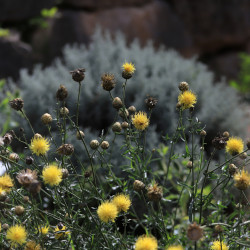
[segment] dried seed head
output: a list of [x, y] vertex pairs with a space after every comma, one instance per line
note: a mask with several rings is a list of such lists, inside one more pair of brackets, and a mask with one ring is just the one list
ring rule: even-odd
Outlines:
[[149, 97], [145, 99], [145, 103], [148, 108], [151, 109], [155, 108], [156, 104], [157, 106], [158, 100], [157, 99], [150, 96]]
[[109, 142], [107, 141], [103, 141], [101, 144], [101, 148], [105, 150], [109, 148]]
[[40, 192], [41, 188], [41, 183], [38, 181], [36, 180], [34, 181], [29, 185], [28, 190], [32, 195], [35, 195]]
[[72, 79], [77, 82], [79, 83], [84, 80], [85, 76], [85, 70], [84, 68], [80, 68], [73, 71], [70, 71], [71, 75], [72, 75]]
[[240, 155], [240, 158], [244, 160], [247, 159], [248, 156], [246, 152], [244, 152], [244, 153]]
[[85, 137], [85, 135], [83, 131], [79, 131], [79, 133], [77, 130], [76, 136], [78, 140], [82, 140], [80, 139]]
[[90, 145], [91, 149], [95, 149], [94, 150], [98, 148], [99, 147], [99, 143], [98, 140], [91, 140]]
[[55, 151], [59, 154], [68, 156], [73, 154], [74, 150], [74, 146], [71, 144], [64, 144], [62, 145]]
[[143, 189], [144, 191], [145, 185], [142, 181], [136, 180], [135, 180], [133, 184], [133, 189], [138, 192], [142, 191]]
[[62, 179], [66, 179], [69, 175], [69, 171], [67, 169], [63, 168], [62, 170], [61, 168], [62, 174]]
[[123, 104], [121, 99], [119, 97], [115, 97], [113, 100], [112, 105], [115, 109], [119, 109], [122, 108]]
[[7, 223], [3, 223], [5, 224], [2, 224], [2, 228], [5, 230], [6, 230], [10, 227], [9, 226]]
[[9, 158], [11, 161], [18, 162], [20, 158], [19, 158], [18, 154], [14, 153], [11, 153], [9, 156]]
[[220, 233], [224, 231], [222, 226], [220, 225], [216, 225], [215, 228], [214, 228], [216, 232]]
[[230, 135], [228, 131], [226, 131], [223, 133], [223, 137], [225, 137], [229, 138]]
[[236, 173], [238, 172], [238, 168], [233, 164], [229, 164], [229, 166], [228, 170], [230, 175], [232, 176]]
[[27, 187], [33, 182], [36, 180], [37, 180], [37, 174], [36, 170], [26, 169], [27, 170], [22, 170], [18, 173], [16, 178], [17, 178], [18, 181], [22, 186]]
[[19, 216], [22, 215], [25, 211], [24, 207], [22, 206], [16, 206], [14, 212], [15, 210], [15, 214]]
[[132, 114], [136, 112], [136, 110], [135, 106], [130, 106], [128, 109], [129, 113], [133, 113]]
[[120, 117], [122, 117], [124, 119], [129, 116], [129, 113], [127, 109], [123, 110], [124, 109], [120, 109], [118, 113]]
[[228, 139], [228, 137], [219, 136], [215, 137], [212, 141], [212, 145], [215, 146], [213, 147], [219, 150], [224, 149], [226, 146]]
[[193, 167], [193, 162], [192, 161], [188, 161], [187, 166], [186, 164], [187, 168], [192, 169]]
[[64, 107], [63, 107], [60, 109], [60, 113], [62, 116], [70, 114], [69, 113], [69, 112], [68, 108]]
[[203, 230], [195, 221], [194, 223], [189, 225], [187, 231], [187, 236], [190, 240], [195, 241], [197, 241], [203, 237]]
[[109, 91], [110, 91], [115, 87], [116, 83], [114, 75], [109, 73], [104, 73], [101, 77], [102, 82], [102, 86], [104, 90]]
[[246, 142], [246, 145], [249, 150], [250, 148], [250, 138], [248, 138]]
[[200, 135], [203, 137], [205, 137], [207, 134], [205, 130], [201, 130]]
[[3, 138], [3, 141], [5, 146], [10, 145], [13, 139], [13, 137], [11, 133], [6, 133]]
[[189, 84], [186, 82], [180, 82], [179, 85], [179, 90], [183, 92], [188, 90], [189, 88]]
[[122, 131], [122, 128], [120, 122], [115, 122], [112, 126], [112, 130], [113, 132], [117, 132], [118, 133]]
[[41, 120], [43, 123], [44, 124], [46, 125], [51, 123], [53, 119], [52, 120], [52, 116], [48, 113], [46, 113], [42, 115]]
[[34, 160], [31, 156], [27, 156], [25, 162], [26, 160], [26, 164], [29, 165], [33, 164]]
[[163, 192], [161, 186], [160, 188], [156, 182], [155, 184], [151, 185], [147, 188], [147, 195], [150, 201], [154, 201], [156, 202], [161, 200], [163, 196]]
[[68, 94], [67, 88], [63, 85], [60, 85], [60, 86], [57, 91], [56, 93], [56, 97], [59, 101], [63, 101], [67, 98]]
[[20, 98], [16, 98], [12, 100], [9, 102], [9, 103], [12, 109], [16, 110], [17, 111], [21, 111], [24, 105], [24, 101]]
[[23, 196], [23, 201], [26, 203], [28, 203], [30, 200], [28, 196]]
[[126, 122], [122, 122], [121, 126], [122, 126], [123, 129], [127, 129], [129, 126], [130, 125]]

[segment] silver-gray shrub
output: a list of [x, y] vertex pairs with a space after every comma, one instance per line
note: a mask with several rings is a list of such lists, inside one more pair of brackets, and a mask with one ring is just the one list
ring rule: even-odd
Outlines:
[[[94, 34], [92, 43], [87, 47], [83, 45], [65, 46], [63, 53], [63, 59], [56, 59], [52, 65], [44, 69], [40, 66], [35, 67], [33, 73], [29, 74], [27, 70], [22, 70], [18, 84], [21, 89], [21, 95], [25, 103], [25, 110], [35, 128], [36, 132], [45, 133], [46, 129], [40, 122], [41, 115], [46, 112], [52, 113], [56, 108], [55, 94], [60, 84], [66, 85], [69, 92], [67, 103], [71, 115], [76, 114], [76, 104], [78, 85], [71, 78], [69, 71], [78, 68], [86, 67], [86, 76], [82, 86], [79, 121], [84, 130], [88, 127], [88, 138], [96, 138], [100, 132], [114, 121], [115, 111], [112, 107], [109, 95], [102, 89], [100, 81], [102, 73], [106, 72], [115, 73], [117, 83], [113, 96], [121, 96], [121, 88], [123, 80], [121, 76], [121, 65], [126, 61], [135, 63], [136, 71], [133, 77], [128, 81], [126, 95], [126, 106], [134, 105], [139, 110], [145, 110], [144, 101], [148, 94], [159, 99], [151, 119], [152, 132], [147, 136], [152, 148], [157, 145], [162, 135], [171, 134], [177, 126], [177, 113], [175, 107], [179, 93], [178, 86], [179, 82], [184, 81], [189, 82], [191, 89], [198, 95], [198, 102], [195, 108], [195, 114], [206, 127], [207, 134], [213, 135], [226, 130], [235, 135], [243, 135], [246, 124], [246, 116], [239, 97], [235, 91], [223, 82], [214, 83], [214, 74], [207, 70], [204, 64], [197, 62], [196, 58], [184, 59], [175, 51], [162, 48], [155, 49], [151, 43], [142, 48], [137, 40], [127, 46], [123, 35], [119, 33], [113, 40], [108, 33], [103, 34], [99, 29]], [[27, 128], [22, 119], [16, 117], [21, 125]]]

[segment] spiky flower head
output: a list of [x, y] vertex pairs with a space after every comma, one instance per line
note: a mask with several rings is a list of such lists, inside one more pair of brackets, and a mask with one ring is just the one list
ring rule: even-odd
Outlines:
[[118, 214], [118, 210], [116, 205], [114, 203], [106, 201], [107, 202], [104, 202], [98, 207], [97, 212], [99, 219], [104, 222], [107, 223], [110, 221], [114, 222], [114, 221]]
[[36, 170], [25, 169], [27, 170], [22, 170], [18, 173], [17, 177], [16, 177], [19, 183], [24, 186], [27, 187], [35, 180], [37, 180], [37, 174]]
[[78, 68], [80, 69], [76, 69], [72, 71], [70, 71], [70, 72], [72, 76], [72, 79], [77, 82], [79, 83], [84, 80], [85, 76], [85, 69], [83, 68]]
[[197, 241], [203, 237], [203, 230], [200, 225], [198, 225], [195, 221], [194, 223], [189, 225], [187, 231], [187, 236], [190, 240], [195, 241]]
[[66, 235], [70, 234], [69, 230], [68, 232], [66, 226], [62, 225], [62, 226], [57, 225], [54, 231], [55, 233], [55, 238], [57, 239], [61, 239], [65, 238]]
[[4, 175], [0, 177], [0, 187], [6, 191], [7, 192], [9, 192], [12, 187], [14, 186], [13, 182], [11, 178], [8, 174], [4, 174]]
[[24, 105], [24, 101], [20, 98], [16, 98], [12, 100], [9, 102], [9, 103], [12, 109], [16, 110], [17, 111], [21, 111]]
[[110, 91], [114, 88], [116, 84], [115, 77], [113, 74], [108, 73], [104, 73], [101, 77], [102, 82], [101, 84], [104, 90], [109, 91]]
[[150, 201], [156, 201], [156, 202], [161, 200], [163, 196], [163, 192], [162, 187], [161, 187], [157, 185], [159, 184], [155, 183], [151, 185], [147, 188], [147, 195]]
[[127, 212], [129, 208], [131, 205], [131, 201], [129, 196], [127, 195], [121, 194], [116, 195], [113, 199], [112, 202], [112, 203], [116, 205], [118, 210], [118, 211], [122, 211]]
[[54, 165], [50, 165], [46, 167], [45, 167], [42, 172], [42, 176], [45, 184], [49, 184], [51, 186], [59, 185], [62, 180], [62, 171], [58, 166]]
[[250, 185], [250, 175], [247, 171], [243, 170], [239, 173], [239, 172], [234, 175], [235, 187], [241, 190], [243, 190], [247, 189]]
[[56, 151], [57, 153], [62, 155], [66, 155], [68, 156], [73, 154], [74, 150], [74, 146], [71, 144], [64, 144], [60, 146]]
[[158, 246], [158, 244], [156, 238], [150, 235], [142, 235], [144, 236], [140, 236], [137, 240], [135, 244], [135, 250], [157, 250]]
[[139, 130], [143, 131], [144, 130], [149, 126], [149, 120], [146, 113], [141, 111], [137, 112], [132, 118], [132, 122], [136, 129]]
[[38, 250], [42, 249], [40, 245], [41, 244], [38, 244], [34, 241], [30, 241], [26, 243], [24, 250]]
[[227, 152], [232, 155], [236, 155], [243, 152], [244, 146], [243, 140], [241, 138], [235, 137], [230, 137], [228, 141], [227, 140], [226, 151]]
[[172, 245], [174, 246], [170, 246], [165, 249], [167, 250], [184, 250], [184, 248], [180, 245]]
[[134, 64], [126, 62], [122, 65], [123, 72], [122, 70], [122, 77], [125, 79], [130, 79], [134, 73], [136, 69], [135, 68]]
[[49, 226], [39, 226], [38, 228], [38, 232], [43, 235], [47, 235], [49, 231]]
[[186, 109], [193, 108], [197, 101], [197, 98], [195, 94], [191, 91], [183, 91], [185, 92], [181, 92], [178, 97], [178, 103], [180, 103], [181, 107], [183, 110]]
[[31, 139], [30, 149], [33, 153], [39, 156], [40, 155], [44, 155], [48, 152], [50, 148], [50, 144], [48, 140], [48, 139], [42, 137], [34, 136], [32, 140]]
[[26, 241], [27, 233], [25, 227], [24, 227], [20, 225], [14, 225], [16, 226], [12, 226], [7, 230], [6, 237], [9, 241], [10, 239], [11, 245], [12, 247], [16, 247], [25, 243]]
[[67, 88], [63, 85], [60, 85], [60, 86], [57, 91], [56, 93], [56, 97], [59, 101], [63, 101], [67, 98], [68, 94]]
[[228, 250], [229, 249], [227, 245], [222, 241], [217, 240], [213, 242], [211, 248], [211, 250]]

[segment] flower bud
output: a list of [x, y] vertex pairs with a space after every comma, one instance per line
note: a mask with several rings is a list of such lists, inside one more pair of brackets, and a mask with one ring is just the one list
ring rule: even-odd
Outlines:
[[23, 214], [25, 211], [24, 207], [22, 206], [16, 206], [15, 209], [15, 214], [19, 216]]
[[67, 169], [63, 168], [62, 170], [61, 168], [62, 174], [62, 179], [66, 179], [69, 175], [69, 171]]
[[90, 145], [91, 149], [95, 149], [94, 150], [98, 148], [99, 147], [99, 143], [98, 140], [92, 140], [90, 143]]
[[47, 125], [51, 123], [53, 119], [52, 120], [52, 116], [48, 113], [46, 113], [42, 115], [41, 120], [43, 123], [43, 124]]
[[29, 165], [33, 164], [34, 160], [31, 156], [27, 156], [25, 162], [26, 160], [26, 164]]
[[142, 191], [145, 187], [145, 185], [142, 181], [136, 180], [135, 180], [133, 184], [133, 189], [138, 192]]
[[11, 161], [18, 162], [20, 158], [19, 158], [18, 154], [14, 153], [11, 153], [9, 156], [9, 158]]
[[122, 122], [121, 126], [122, 126], [123, 129], [127, 129], [129, 126], [130, 125], [126, 122]]
[[69, 112], [68, 108], [64, 107], [63, 107], [60, 109], [60, 113], [62, 116], [70, 114], [69, 113]]
[[215, 228], [214, 228], [216, 232], [220, 233], [224, 231], [222, 226], [220, 225], [216, 225]]
[[102, 86], [104, 90], [109, 91], [110, 91], [115, 87], [116, 83], [115, 78], [113, 74], [112, 74], [107, 73], [103, 74], [101, 78], [102, 82]]
[[12, 134], [8, 133], [6, 133], [3, 138], [4, 145], [6, 145], [6, 146], [11, 144], [11, 143], [13, 139], [13, 138]]
[[120, 109], [118, 113], [120, 117], [122, 117], [124, 119], [129, 116], [129, 113], [127, 109], [123, 110], [124, 109]]
[[84, 68], [81, 68], [77, 69], [73, 71], [70, 72], [72, 76], [72, 78], [74, 81], [79, 83], [84, 80], [85, 76], [85, 70]]
[[11, 101], [9, 103], [12, 109], [13, 109], [17, 111], [21, 111], [24, 105], [24, 103], [22, 99], [20, 98], [16, 98]]
[[64, 155], [68, 156], [73, 154], [74, 150], [74, 146], [71, 144], [64, 144], [62, 145], [56, 150], [58, 154]]
[[161, 200], [163, 196], [163, 192], [161, 186], [160, 188], [156, 182], [155, 184], [151, 185], [147, 188], [147, 195], [150, 201], [154, 201], [157, 202]]
[[193, 162], [192, 161], [188, 161], [187, 166], [187, 168], [192, 169], [193, 167]]
[[101, 148], [105, 150], [109, 148], [109, 142], [107, 141], [103, 141], [101, 144]]
[[63, 101], [67, 98], [68, 94], [67, 88], [65, 86], [61, 85], [60, 86], [58, 89], [56, 93], [56, 97], [59, 101]]
[[112, 105], [115, 109], [119, 109], [122, 108], [123, 104], [121, 99], [119, 97], [115, 97], [113, 100]]
[[26, 203], [28, 203], [30, 200], [28, 196], [23, 196], [23, 201]]
[[2, 228], [5, 230], [6, 230], [10, 227], [9, 226], [7, 223], [3, 223], [5, 224], [2, 224]]
[[112, 126], [112, 130], [113, 132], [117, 132], [118, 133], [122, 131], [122, 128], [120, 122], [115, 122]]
[[248, 156], [246, 152], [245, 152], [241, 154], [240, 157], [240, 158], [244, 160], [247, 159]]
[[229, 138], [230, 135], [229, 132], [225, 131], [223, 134], [223, 137], [225, 137]]
[[134, 106], [130, 106], [128, 109], [129, 113], [133, 113], [132, 114], [136, 112], [136, 108]]
[[82, 140], [80, 139], [85, 137], [85, 135], [83, 131], [79, 131], [79, 133], [77, 130], [76, 137], [78, 140]]
[[201, 130], [200, 135], [203, 137], [205, 137], [207, 134], [205, 130]]
[[179, 85], [179, 90], [183, 92], [188, 90], [189, 88], [189, 84], [186, 82], [180, 82]]

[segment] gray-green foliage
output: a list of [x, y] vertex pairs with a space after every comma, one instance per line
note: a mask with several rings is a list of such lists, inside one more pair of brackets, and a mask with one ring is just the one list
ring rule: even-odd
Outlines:
[[[71, 78], [69, 71], [81, 67], [86, 68], [86, 76], [82, 86], [80, 109], [80, 123], [83, 128], [89, 128], [90, 137], [94, 138], [100, 134], [102, 129], [113, 122], [115, 115], [115, 111], [112, 107], [108, 93], [103, 90], [100, 83], [101, 74], [105, 72], [115, 73], [117, 84], [113, 96], [121, 95], [121, 88], [123, 80], [121, 76], [121, 64], [126, 61], [132, 61], [136, 67], [136, 73], [127, 83], [126, 106], [134, 105], [138, 110], [145, 109], [144, 100], [147, 95], [158, 97], [159, 101], [153, 113], [151, 121], [152, 133], [148, 138], [153, 148], [162, 135], [173, 132], [177, 121], [177, 113], [175, 107], [179, 93], [178, 86], [179, 82], [186, 81], [190, 84], [191, 88], [198, 96], [198, 102], [195, 108], [195, 114], [206, 127], [208, 134], [215, 134], [226, 130], [235, 135], [242, 135], [246, 122], [244, 111], [240, 106], [240, 100], [235, 90], [227, 86], [224, 82], [214, 83], [213, 73], [207, 70], [206, 66], [196, 61], [196, 58], [186, 59], [182, 58], [176, 51], [161, 49], [155, 50], [150, 42], [146, 47], [141, 48], [137, 40], [128, 46], [122, 34], [118, 34], [113, 41], [107, 32], [104, 36], [101, 31], [97, 30], [93, 37], [92, 43], [87, 47], [83, 45], [65, 46], [63, 59], [56, 59], [54, 64], [44, 69], [37, 65], [31, 75], [26, 70], [22, 70], [18, 85], [21, 89], [21, 95], [25, 102], [25, 110], [34, 125], [36, 132], [45, 133], [45, 129], [40, 120], [41, 115], [46, 112], [52, 113], [56, 106], [55, 93], [61, 83], [69, 89], [67, 105], [72, 115], [76, 113], [76, 102], [78, 86]], [[20, 124], [24, 124], [20, 119]]]

